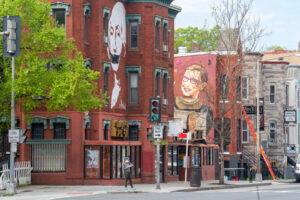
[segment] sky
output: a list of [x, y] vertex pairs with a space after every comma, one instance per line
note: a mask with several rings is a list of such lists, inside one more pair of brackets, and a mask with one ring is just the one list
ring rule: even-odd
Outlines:
[[[255, 17], [260, 19], [262, 26], [265, 30], [268, 35], [263, 38], [262, 39], [259, 44], [264, 48], [269, 47], [274, 45], [278, 45], [288, 50], [298, 50], [298, 44], [300, 41], [300, 0], [254, 0], [251, 12], [251, 16], [255, 16]], [[171, 3], [181, 7], [182, 11], [178, 14], [175, 20], [175, 29], [180, 28], [185, 28], [189, 26], [197, 27], [202, 28], [206, 23], [209, 28], [212, 28], [215, 24], [213, 17], [211, 15], [211, 7], [215, 1], [216, 2], [221, 0], [175, 0]]]

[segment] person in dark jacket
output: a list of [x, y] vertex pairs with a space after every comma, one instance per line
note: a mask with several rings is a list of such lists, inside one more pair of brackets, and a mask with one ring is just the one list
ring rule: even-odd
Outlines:
[[134, 165], [130, 162], [128, 157], [125, 157], [124, 162], [122, 167], [123, 167], [125, 179], [125, 192], [128, 192], [127, 185], [128, 180], [129, 182], [131, 187], [134, 192], [136, 192], [136, 190], [133, 186], [131, 176], [131, 169], [133, 166]]

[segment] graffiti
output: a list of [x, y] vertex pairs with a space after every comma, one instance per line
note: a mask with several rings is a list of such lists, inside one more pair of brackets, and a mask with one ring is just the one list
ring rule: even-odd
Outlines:
[[116, 104], [118, 100], [121, 88], [120, 86], [120, 82], [117, 78], [116, 72], [118, 71], [120, 62], [120, 58], [122, 51], [123, 48], [124, 50], [124, 57], [126, 53], [126, 12], [124, 7], [122, 3], [118, 2], [114, 5], [114, 6], [112, 10], [111, 16], [108, 23], [108, 43], [107, 52], [108, 56], [111, 61], [111, 65], [114, 72], [115, 72], [114, 77], [114, 86], [111, 97], [111, 106], [109, 107], [113, 108]]

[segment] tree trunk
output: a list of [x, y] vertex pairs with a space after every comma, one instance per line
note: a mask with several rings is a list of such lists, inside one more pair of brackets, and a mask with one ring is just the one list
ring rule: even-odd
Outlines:
[[220, 140], [220, 169], [219, 184], [224, 184], [224, 134], [223, 136], [224, 132], [224, 117], [221, 118], [221, 123]]

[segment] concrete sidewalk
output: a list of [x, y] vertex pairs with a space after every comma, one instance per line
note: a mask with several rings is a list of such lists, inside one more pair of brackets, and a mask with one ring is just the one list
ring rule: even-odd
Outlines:
[[[6, 192], [5, 190], [0, 190], [0, 195], [1, 199], [17, 199], [28, 200], [39, 199], [47, 200], [59, 198], [71, 197], [76, 196], [76, 197], [81, 196], [100, 194], [116, 194], [125, 193], [124, 186], [114, 186], [92, 185], [66, 185], [62, 186], [52, 185], [29, 185], [17, 189], [17, 194], [10, 196], [4, 196]], [[217, 180], [211, 181], [201, 181], [201, 187], [190, 187], [189, 181], [186, 188], [184, 186], [184, 182], [178, 182], [160, 183], [161, 190], [154, 189], [156, 188], [156, 184], [136, 184], [134, 185], [138, 192], [139, 193], [158, 193], [181, 192], [197, 191], [206, 190], [211, 190], [233, 188], [247, 187], [262, 186], [271, 185], [276, 181], [272, 181], [254, 182], [250, 183], [247, 181], [226, 181], [224, 185], [219, 185]]]

